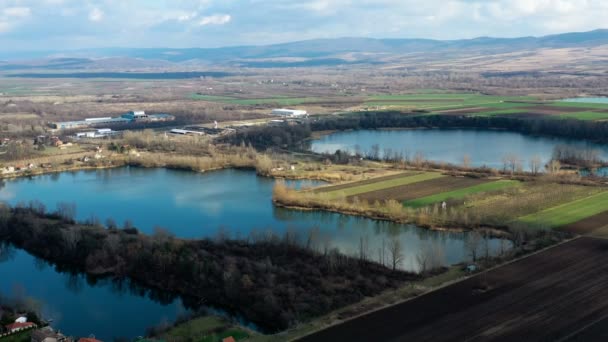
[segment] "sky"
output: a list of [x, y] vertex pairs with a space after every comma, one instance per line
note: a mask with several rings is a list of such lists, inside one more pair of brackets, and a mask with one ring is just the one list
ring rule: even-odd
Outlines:
[[47, 50], [110, 47], [212, 47], [242, 45], [261, 45], [309, 39], [346, 37], [459, 39], [486, 36], [500, 37], [537, 36], [564, 32], [593, 30], [607, 25], [605, 20], [608, 15], [608, 1], [604, 0], [336, 0], [312, 0], [308, 1], [286, 0], [0, 0], [0, 46], [18, 50]]

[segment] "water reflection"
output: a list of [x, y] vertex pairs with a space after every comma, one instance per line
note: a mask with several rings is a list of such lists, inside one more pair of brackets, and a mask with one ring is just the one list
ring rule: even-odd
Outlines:
[[518, 158], [524, 169], [529, 169], [529, 161], [536, 156], [540, 156], [543, 166], [550, 160], [555, 146], [564, 145], [579, 148], [600, 150], [600, 157], [605, 160], [608, 156], [608, 146], [573, 140], [557, 138], [529, 136], [518, 133], [502, 131], [489, 131], [466, 129], [455, 129], [447, 130], [431, 129], [429, 130], [363, 130], [340, 132], [324, 136], [317, 140], [312, 141], [309, 146], [312, 151], [323, 153], [333, 153], [337, 150], [353, 152], [358, 149], [364, 154], [368, 154], [375, 150], [381, 157], [385, 152], [391, 155], [395, 153], [412, 158], [419, 152], [425, 159], [461, 165], [465, 155], [469, 156], [471, 165], [500, 168], [504, 166], [503, 158], [511, 154]]
[[[145, 233], [152, 233], [156, 226], [165, 227], [179, 237], [191, 238], [212, 237], [216, 236], [221, 227], [222, 234], [242, 238], [249, 236], [253, 232], [271, 232], [280, 238], [288, 231], [297, 231], [303, 240], [314, 227], [318, 231], [314, 233], [323, 243], [350, 255], [357, 254], [360, 249], [361, 239], [369, 239], [369, 248], [375, 250], [381, 247], [382, 242], [397, 237], [404, 247], [404, 261], [402, 267], [407, 270], [418, 270], [413, 261], [427, 243], [436, 245], [444, 250], [445, 265], [461, 262], [467, 258], [464, 245], [465, 233], [442, 232], [432, 231], [411, 226], [321, 211], [300, 211], [278, 208], [272, 205], [271, 199], [274, 180], [258, 177], [252, 171], [228, 170], [199, 174], [185, 171], [133, 168], [119, 168], [106, 170], [82, 171], [33, 177], [29, 179], [8, 180], [0, 193], [0, 197], [12, 204], [38, 199], [48, 208], [55, 208], [58, 202], [77, 203], [77, 218], [83, 220], [98, 216], [103, 223], [110, 217], [116, 222], [130, 221]], [[292, 185], [297, 187], [317, 185], [321, 182], [309, 181], [288, 181]], [[499, 244], [499, 240], [491, 240], [493, 251]]]
[[[467, 246], [468, 233], [430, 231], [413, 226], [321, 211], [305, 212], [277, 208], [272, 205], [271, 198], [274, 180], [258, 177], [251, 171], [227, 170], [203, 174], [161, 169], [120, 168], [116, 169], [53, 174], [6, 181], [0, 195], [13, 205], [21, 201], [39, 200], [48, 208], [55, 208], [58, 202], [77, 203], [77, 218], [83, 220], [95, 215], [103, 219], [112, 218], [117, 222], [131, 221], [144, 232], [151, 234], [156, 226], [166, 227], [178, 237], [193, 238], [223, 236], [254, 239], [272, 235], [281, 238], [289, 234], [318, 250], [336, 248], [349, 255], [357, 255], [363, 248], [371, 260], [382, 260], [388, 241], [398, 241], [402, 248], [403, 259], [399, 265], [402, 269], [416, 271], [420, 268], [419, 256], [430, 248], [441, 250], [441, 263], [450, 265], [470, 258]], [[87, 336], [92, 333], [104, 340], [110, 340], [118, 336], [134, 337], [142, 334], [146, 328], [162, 321], [172, 321], [179, 315], [199, 307], [199, 301], [141, 287], [134, 282], [83, 275], [66, 267], [51, 265], [22, 251], [0, 244], [0, 292], [9, 293], [12, 286], [17, 284], [23, 287], [29, 296], [45, 299], [42, 306], [43, 316], [54, 319], [54, 325], [74, 335]], [[487, 245], [491, 253], [499, 253], [504, 244], [498, 239], [489, 239]], [[303, 182], [295, 182], [294, 186], [303, 186]], [[7, 193], [15, 195], [7, 199]]]

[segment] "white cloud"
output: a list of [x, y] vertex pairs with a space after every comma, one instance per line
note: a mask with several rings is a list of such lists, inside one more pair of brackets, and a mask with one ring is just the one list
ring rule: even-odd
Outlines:
[[89, 12], [89, 20], [94, 22], [98, 22], [102, 20], [104, 16], [104, 12], [98, 8], [96, 7]]
[[11, 25], [7, 22], [0, 21], [0, 33], [4, 33], [10, 31], [11, 27]]
[[183, 14], [178, 16], [177, 20], [181, 22], [189, 21], [197, 17], [199, 13], [195, 12], [190, 12], [192, 13]]
[[[382, 38], [423, 38], [446, 39], [471, 38], [481, 36], [508, 37], [533, 35], [537, 36], [572, 31], [583, 31], [608, 27], [605, 19], [608, 15], [608, 0], [340, 0], [309, 0], [303, 1], [281, 0], [73, 0], [0, 0], [0, 47], [9, 44], [20, 47], [91, 46], [151, 46], [202, 47], [249, 44], [266, 44], [307, 39], [352, 36], [362, 36]], [[222, 30], [199, 29], [222, 25]]]
[[228, 15], [224, 14], [224, 15], [217, 14], [215, 15], [214, 15], [202, 17], [199, 23], [200, 26], [211, 25], [223, 25], [229, 23], [232, 19], [230, 15]]
[[5, 16], [9, 17], [18, 18], [22, 18], [27, 17], [31, 15], [31, 9], [28, 7], [8, 7], [10, 8], [5, 8], [2, 12]]

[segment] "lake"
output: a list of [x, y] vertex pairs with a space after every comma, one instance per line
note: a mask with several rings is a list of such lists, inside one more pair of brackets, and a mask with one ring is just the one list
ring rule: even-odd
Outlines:
[[512, 132], [465, 129], [422, 129], [420, 130], [362, 130], [338, 132], [324, 136], [310, 143], [311, 150], [318, 153], [333, 153], [337, 150], [346, 150], [352, 152], [359, 151], [364, 154], [369, 153], [376, 143], [379, 147], [381, 156], [387, 148], [391, 149], [391, 153], [400, 152], [412, 158], [416, 153], [420, 153], [428, 160], [462, 165], [464, 155], [468, 155], [472, 166], [485, 166], [495, 168], [503, 168], [503, 157], [509, 154], [515, 154], [521, 161], [524, 169], [529, 169], [529, 161], [536, 155], [540, 156], [544, 164], [550, 160], [555, 146], [562, 145], [596, 149], [600, 151], [600, 156], [604, 159], [608, 159], [608, 146], [557, 138], [530, 136]]
[[[188, 238], [214, 237], [220, 229], [236, 237], [269, 230], [281, 235], [288, 229], [297, 231], [302, 238], [312, 229], [316, 229], [320, 238], [346, 254], [357, 254], [361, 239], [367, 240], [374, 258], [380, 245], [394, 236], [403, 244], [404, 257], [401, 269], [417, 271], [416, 256], [424, 246], [442, 249], [445, 264], [454, 264], [468, 259], [465, 243], [468, 233], [433, 231], [416, 227], [326, 212], [303, 212], [273, 207], [271, 200], [274, 180], [257, 176], [254, 171], [224, 170], [200, 174], [186, 171], [126, 167], [113, 169], [51, 174], [3, 181], [0, 190], [0, 199], [14, 205], [32, 200], [40, 201], [53, 211], [58, 202], [76, 203], [78, 219], [85, 220], [95, 216], [103, 222], [108, 218], [114, 218], [119, 224], [128, 219], [144, 233], [152, 233], [156, 226], [164, 227], [179, 237]], [[145, 328], [165, 320], [171, 320], [184, 310], [178, 299], [163, 305], [149, 298], [114, 290], [111, 282], [95, 285], [86, 283], [83, 276], [69, 276], [57, 272], [51, 267], [39, 267], [40, 263], [23, 251], [18, 251], [13, 259], [0, 263], [0, 292], [10, 295], [13, 287], [18, 286], [22, 292], [39, 300], [47, 316], [54, 319], [58, 328], [70, 334], [135, 337], [144, 333]], [[493, 253], [509, 245], [493, 238], [488, 244]], [[291, 182], [295, 186], [315, 185], [319, 182]], [[109, 326], [117, 323], [120, 327], [112, 328], [113, 335], [105, 334]], [[81, 279], [74, 287], [74, 277]]]
[[562, 102], [583, 103], [591, 103], [604, 104], [608, 104], [608, 97], [581, 97], [579, 98], [571, 98], [560, 100]]
[[91, 334], [104, 341], [110, 341], [120, 337], [133, 338], [144, 334], [147, 328], [166, 322], [173, 322], [179, 315], [187, 312], [180, 299], [169, 298], [161, 300], [152, 293], [127, 282], [119, 284], [104, 279], [96, 283], [88, 281], [86, 276], [79, 274], [60, 273], [47, 263], [21, 250], [13, 250], [10, 257], [0, 258], [0, 294], [10, 299], [36, 301], [43, 319], [53, 319], [52, 326], [69, 335], [87, 337]]

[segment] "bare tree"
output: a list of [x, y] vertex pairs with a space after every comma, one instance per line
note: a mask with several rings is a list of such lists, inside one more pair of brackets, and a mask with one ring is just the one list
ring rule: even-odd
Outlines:
[[511, 172], [511, 174], [514, 174], [516, 170], [518, 170], [522, 168], [520, 159], [519, 158], [516, 154], [510, 153], [503, 157], [503, 163], [505, 171], [506, 171], [507, 167]]
[[370, 155], [370, 159], [377, 160], [381, 159], [380, 158], [380, 146], [377, 144], [373, 144], [371, 147]]
[[465, 242], [465, 247], [467, 251], [473, 262], [477, 262], [478, 251], [481, 240], [481, 238], [480, 234], [476, 231], [471, 231], [467, 236]]
[[391, 259], [392, 270], [396, 270], [399, 265], [400, 267], [403, 257], [403, 251], [401, 243], [398, 236], [392, 236], [388, 244], [388, 249]]
[[542, 161], [541, 157], [539, 155], [535, 155], [530, 159], [529, 163], [530, 169], [532, 173], [536, 175], [537, 174], [540, 172]]
[[471, 159], [469, 155], [467, 154], [466, 153], [463, 157], [463, 167], [466, 169], [470, 168], [471, 164]]
[[57, 213], [63, 220], [70, 221], [74, 221], [76, 214], [76, 203], [71, 203], [61, 202], [57, 204]]
[[380, 264], [384, 266], [386, 263], [385, 264], [386, 256], [386, 242], [384, 238], [382, 238], [381, 246], [378, 249], [378, 260]]
[[370, 236], [366, 235], [360, 237], [359, 250], [359, 259], [363, 261], [367, 261], [369, 256], [369, 237]]
[[422, 246], [419, 252], [416, 257], [420, 273], [425, 273], [432, 270], [442, 267], [444, 263], [444, 254], [442, 249], [440, 245], [436, 243], [431, 244], [426, 244]]
[[81, 240], [81, 232], [79, 229], [73, 228], [75, 229], [68, 229], [62, 230], [62, 235], [66, 249], [70, 251], [70, 252], [75, 251], [79, 241]]

